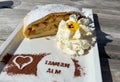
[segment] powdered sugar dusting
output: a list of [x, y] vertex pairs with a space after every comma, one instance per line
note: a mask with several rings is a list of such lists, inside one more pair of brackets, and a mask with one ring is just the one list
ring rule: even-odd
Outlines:
[[60, 4], [49, 4], [42, 6], [38, 6], [27, 14], [27, 17], [26, 15], [27, 18], [26, 17], [24, 23], [25, 27], [31, 23], [47, 15], [51, 13], [60, 12], [70, 12], [71, 11], [80, 12], [80, 10], [78, 8], [66, 5]]

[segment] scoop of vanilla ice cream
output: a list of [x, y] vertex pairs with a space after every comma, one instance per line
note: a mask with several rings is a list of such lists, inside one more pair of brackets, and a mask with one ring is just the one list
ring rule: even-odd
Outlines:
[[[87, 50], [91, 47], [92, 43], [96, 42], [95, 41], [95, 39], [92, 33], [94, 30], [94, 29], [89, 28], [88, 23], [91, 23], [87, 20], [89, 19], [83, 18], [79, 20], [77, 20], [77, 16], [73, 14], [74, 15], [70, 15], [69, 20], [66, 21], [62, 20], [61, 21], [58, 27], [58, 31], [56, 35], [57, 47], [63, 51], [64, 53], [72, 55], [78, 54], [79, 55], [83, 55], [85, 51], [86, 50]], [[75, 23], [72, 28], [71, 26], [69, 29], [69, 25], [66, 23], [73, 23], [73, 24]], [[91, 38], [92, 39], [83, 38], [83, 36], [90, 36]], [[76, 25], [79, 24], [79, 28], [74, 28], [76, 27], [74, 26]], [[72, 31], [73, 30], [75, 31]]]

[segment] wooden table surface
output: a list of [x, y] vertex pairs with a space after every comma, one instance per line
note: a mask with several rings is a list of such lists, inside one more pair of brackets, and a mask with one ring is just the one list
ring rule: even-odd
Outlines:
[[36, 5], [52, 3], [59, 3], [71, 5], [75, 6], [81, 9], [81, 8], [86, 7], [84, 8], [89, 8], [93, 9], [94, 14], [94, 18], [96, 27], [96, 31], [98, 44], [100, 56], [101, 69], [102, 71], [103, 82], [120, 82], [120, 0], [82, 0], [0, 0], [0, 45], [3, 43], [14, 30], [18, 24], [22, 21], [23, 17]]

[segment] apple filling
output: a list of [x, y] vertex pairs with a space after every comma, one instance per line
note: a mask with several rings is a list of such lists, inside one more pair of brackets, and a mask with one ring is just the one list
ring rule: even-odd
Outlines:
[[55, 35], [57, 32], [58, 26], [60, 21], [63, 20], [68, 20], [70, 15], [73, 14], [80, 14], [77, 12], [62, 12], [58, 13], [52, 13], [36, 21], [29, 25], [28, 26], [26, 30], [24, 30], [24, 33], [23, 31], [25, 37], [30, 38], [35, 38], [39, 37], [48, 36]]

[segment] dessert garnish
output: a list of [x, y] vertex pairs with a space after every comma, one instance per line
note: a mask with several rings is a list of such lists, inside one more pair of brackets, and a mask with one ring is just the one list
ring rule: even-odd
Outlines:
[[56, 35], [57, 47], [67, 54], [73, 55], [78, 54], [76, 55], [81, 55], [85, 54], [85, 51], [88, 51], [95, 42], [96, 41], [96, 37], [94, 35], [94, 28], [93, 28], [89, 26], [91, 23], [89, 19], [89, 18], [86, 17], [82, 18], [79, 19], [79, 14], [78, 16], [74, 14], [70, 15], [68, 20], [67, 21], [61, 20], [60, 24], [59, 22], [58, 30]]
[[68, 29], [72, 32], [74, 32], [80, 27], [78, 23], [73, 21], [69, 21], [67, 24]]

